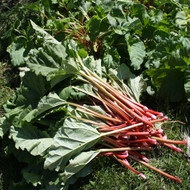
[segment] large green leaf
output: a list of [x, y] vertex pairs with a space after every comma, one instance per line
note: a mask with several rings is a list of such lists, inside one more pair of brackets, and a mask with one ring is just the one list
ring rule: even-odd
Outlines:
[[134, 99], [138, 102], [140, 102], [140, 97], [142, 93], [146, 88], [146, 84], [145, 81], [144, 81], [142, 76], [138, 76], [134, 78], [129, 78], [128, 82], [128, 86], [129, 86], [133, 94]]
[[[79, 171], [79, 172], [73, 175], [67, 180], [65, 184], [63, 184], [64, 186], [63, 185], [63, 190], [67, 190], [70, 185], [75, 183], [79, 178], [85, 177], [91, 173], [92, 173], [93, 169], [92, 168], [92, 164], [90, 163], [86, 165]], [[62, 176], [63, 174], [63, 178], [64, 176], [64, 171], [61, 175]], [[64, 178], [61, 180], [62, 181], [64, 181]]]
[[79, 154], [75, 157], [73, 159], [69, 160], [69, 163], [65, 168], [63, 175], [63, 182], [66, 183], [68, 179], [72, 177], [74, 175], [79, 172], [96, 157], [99, 153], [98, 151], [89, 151], [87, 152], [83, 152]]
[[12, 138], [13, 139], [15, 143], [15, 147], [18, 149], [24, 150], [26, 149], [31, 155], [38, 156], [36, 155], [44, 156], [46, 153], [48, 148], [51, 146], [52, 142], [52, 138], [49, 138], [48, 134], [45, 132], [40, 131], [38, 128], [32, 125], [29, 125], [22, 128], [17, 128], [13, 126], [11, 126], [10, 134], [10, 138]]
[[87, 67], [93, 72], [97, 74], [101, 77], [104, 77], [102, 76], [103, 70], [103, 68], [101, 64], [101, 59], [94, 59], [94, 57], [90, 56], [89, 56], [84, 59], [83, 60], [84, 65]]
[[31, 105], [33, 107], [35, 107], [40, 99], [44, 96], [49, 89], [49, 86], [44, 77], [40, 76], [37, 76], [33, 73], [29, 71], [27, 71], [23, 73], [24, 75], [21, 80], [22, 80], [21, 87], [18, 89], [15, 103], [18, 107], [19, 106], [25, 105], [26, 107], [29, 105]]
[[184, 25], [186, 25], [188, 21], [187, 16], [185, 11], [181, 11], [177, 12], [176, 16], [175, 20], [176, 18], [175, 22], [177, 22], [175, 23], [181, 26]]
[[180, 39], [182, 44], [185, 48], [188, 52], [190, 49], [190, 38], [188, 37], [181, 37], [181, 39]]
[[137, 17], [141, 19], [142, 23], [144, 20], [144, 19], [149, 18], [149, 16], [145, 6], [142, 4], [137, 3], [133, 4], [133, 5], [131, 9], [131, 11], [132, 15]]
[[129, 80], [131, 78], [135, 78], [135, 75], [130, 71], [129, 67], [125, 64], [121, 64], [118, 68], [117, 71], [117, 75], [119, 79], [124, 81], [125, 80]]
[[32, 110], [32, 106], [30, 104], [29, 106], [25, 108], [24, 104], [23, 106], [18, 106], [12, 109], [7, 113], [5, 115], [9, 123], [10, 121], [11, 125], [13, 125], [17, 127], [23, 127], [21, 126], [25, 125], [25, 121], [22, 119]]
[[0, 118], [0, 138], [2, 138], [6, 132], [10, 129], [11, 124], [7, 121], [5, 117], [1, 117], [3, 118]]
[[36, 108], [34, 109], [26, 115], [23, 119], [25, 121], [29, 122], [33, 120], [33, 119], [38, 117], [41, 114], [52, 109], [53, 108], [55, 108], [62, 105], [65, 105], [66, 102], [57, 95], [56, 93], [52, 92], [50, 93], [46, 96], [43, 97], [39, 102]]
[[58, 44], [62, 44], [59, 42], [53, 37], [44, 30], [44, 29], [37, 25], [31, 20], [31, 25], [35, 31], [38, 36], [38, 38], [39, 38], [43, 39], [44, 43], [49, 43]]
[[[123, 90], [125, 90], [128, 95], [129, 96], [134, 99], [138, 102], [140, 101], [140, 97], [145, 89], [146, 88], [146, 84], [142, 76], [136, 76], [130, 71], [129, 66], [128, 68], [126, 64], [121, 64], [117, 71], [113, 70], [114, 69], [109, 69], [109, 73], [114, 80], [121, 86]], [[125, 85], [124, 83], [125, 81]]]
[[11, 62], [13, 65], [14, 66], [19, 66], [24, 65], [24, 55], [26, 50], [24, 46], [26, 41], [26, 39], [22, 38], [18, 38], [13, 42], [12, 42], [10, 46], [7, 49], [8, 53], [9, 53], [11, 58]]
[[[59, 93], [60, 98], [65, 99], [63, 100], [68, 100], [68, 98], [70, 102], [72, 100], [74, 101], [78, 101], [87, 100], [87, 98], [86, 94], [78, 90], [75, 90], [73, 87], [73, 86], [67, 86], [67, 87], [62, 89]], [[77, 85], [74, 86], [75, 87], [76, 87], [89, 93], [93, 93], [92, 86], [88, 84], [84, 84], [80, 85], [75, 86]]]
[[42, 75], [42, 76], [46, 77], [47, 81], [50, 81], [50, 84], [51, 88], [61, 81], [67, 78], [71, 75], [76, 75], [79, 71], [75, 62], [71, 59], [67, 60], [69, 61], [65, 61], [65, 63], [61, 66], [58, 68], [54, 68], [45, 66], [38, 64], [36, 64], [28, 63], [28, 67], [38, 75]]
[[45, 77], [46, 77], [47, 81], [50, 81], [50, 85], [52, 89], [55, 85], [71, 75], [74, 75], [78, 73], [80, 69], [76, 62], [73, 58], [66, 58], [67, 56], [66, 50], [64, 46], [60, 44], [56, 44], [48, 43], [41, 48], [40, 49], [31, 51], [29, 55], [26, 60], [27, 66], [37, 75], [41, 75]]
[[[48, 170], [44, 170], [43, 167], [43, 162], [30, 162], [30, 164], [24, 168], [22, 169], [22, 173], [23, 177], [26, 181], [27, 183], [31, 184], [35, 187], [38, 187], [34, 189], [38, 189], [39, 187], [44, 187], [44, 189], [55, 190], [60, 190], [59, 177], [57, 176], [58, 174], [57, 172]], [[39, 189], [43, 190], [41, 188]]]
[[67, 53], [66, 54], [66, 49], [63, 45], [59, 44], [47, 43], [41, 48], [35, 49], [31, 51], [28, 58], [27, 57], [27, 62], [29, 63], [38, 64], [42, 66], [44, 66], [52, 68], [57, 68], [61, 67], [61, 66], [66, 59]]
[[136, 36], [132, 36], [127, 34], [125, 37], [126, 37], [126, 41], [128, 46], [128, 50], [131, 62], [131, 64], [134, 68], [135, 70], [139, 70], [141, 68], [141, 64], [142, 64], [146, 53], [145, 48], [145, 46], [143, 42]]
[[126, 22], [125, 13], [124, 14], [123, 10], [121, 6], [114, 6], [111, 10], [107, 17], [109, 22], [111, 26], [115, 27], [120, 26], [124, 23]]
[[49, 67], [38, 64], [28, 63], [27, 65], [31, 70], [35, 72], [36, 76], [37, 75], [47, 76], [49, 74], [54, 73], [58, 71], [58, 69], [56, 68]]
[[132, 31], [132, 32], [137, 34], [141, 34], [142, 27], [143, 27], [141, 22], [140, 19], [136, 18], [137, 17], [131, 18], [128, 16], [127, 20], [127, 24], [126, 22], [124, 27], [126, 31]]
[[112, 69], [118, 68], [118, 67], [120, 63], [120, 56], [116, 48], [109, 48], [111, 49], [107, 50], [108, 51], [104, 53], [103, 61], [103, 65], [107, 68], [114, 68]]
[[96, 151], [89, 151], [87, 152], [83, 152], [78, 155], [74, 158], [70, 160], [68, 165], [65, 168], [64, 172], [60, 174], [62, 183], [63, 185], [63, 189], [66, 190], [67, 190], [70, 184], [74, 184], [79, 178], [84, 177], [88, 175], [92, 172], [92, 165], [90, 162], [100, 153]]
[[45, 161], [44, 167], [49, 169], [51, 170], [56, 169], [57, 171], [59, 170], [63, 170], [66, 165], [70, 159], [77, 155], [81, 152], [90, 148], [99, 141], [100, 137], [99, 133], [92, 125], [81, 122], [74, 119], [69, 118], [65, 120], [63, 124], [58, 131], [53, 140], [53, 142], [49, 152], [49, 154]]
[[23, 170], [22, 172], [23, 176], [27, 183], [33, 183], [31, 184], [35, 187], [38, 185], [42, 185], [41, 180], [41, 174], [39, 173], [34, 173]]
[[94, 15], [90, 20], [88, 24], [89, 29], [91, 34], [91, 40], [95, 41], [97, 36], [98, 36], [98, 35], [100, 31], [99, 32], [101, 21], [101, 17], [100, 19], [98, 15]]

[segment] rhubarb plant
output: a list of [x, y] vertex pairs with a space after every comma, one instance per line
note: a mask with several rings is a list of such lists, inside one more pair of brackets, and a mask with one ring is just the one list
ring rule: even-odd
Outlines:
[[[135, 75], [142, 74], [144, 79], [149, 81], [148, 84], [147, 93], [153, 96], [160, 98], [164, 101], [177, 102], [185, 100], [189, 100], [189, 72], [189, 56], [190, 42], [189, 25], [190, 19], [189, 2], [186, 0], [180, 0], [176, 1], [172, 0], [161, 2], [156, 0], [152, 1], [137, 1], [133, 0], [127, 1], [112, 1], [110, 0], [102, 2], [98, 1], [85, 1], [81, 0], [61, 2], [63, 1], [52, 0], [39, 1], [23, 7], [22, 11], [25, 10], [27, 16], [29, 9], [33, 21], [40, 24], [43, 29], [54, 37], [57, 41], [62, 42], [68, 39], [74, 39], [80, 48], [79, 54], [84, 58], [88, 54], [94, 56], [95, 59], [101, 59], [106, 69], [112, 68], [116, 69], [122, 64], [126, 64]], [[26, 58], [28, 53], [36, 46], [40, 46], [44, 43], [43, 39], [44, 35], [40, 35], [40, 31], [36, 32], [31, 29], [29, 20], [28, 18], [21, 21], [16, 20], [15, 23], [6, 34], [3, 39], [9, 42], [11, 37], [12, 41], [7, 50], [9, 52], [13, 66], [20, 66], [25, 64], [24, 58]], [[47, 41], [52, 40], [47, 37]]]

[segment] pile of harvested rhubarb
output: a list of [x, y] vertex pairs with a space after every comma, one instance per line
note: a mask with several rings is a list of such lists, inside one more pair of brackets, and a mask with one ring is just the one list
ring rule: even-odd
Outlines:
[[79, 111], [105, 121], [106, 124], [99, 123], [97, 122], [82, 118], [74, 117], [88, 123], [92, 123], [99, 126], [98, 130], [99, 130], [104, 141], [102, 144], [99, 155], [105, 155], [110, 156], [141, 177], [145, 179], [146, 177], [140, 172], [134, 169], [130, 164], [127, 159], [129, 158], [134, 160], [158, 172], [167, 177], [177, 181], [181, 183], [180, 179], [164, 172], [148, 164], [149, 160], [146, 156], [142, 155], [139, 151], [148, 151], [153, 150], [154, 146], [163, 145], [170, 148], [179, 153], [183, 153], [183, 151], [175, 146], [177, 144], [186, 144], [186, 141], [178, 141], [167, 139], [167, 135], [163, 135], [163, 129], [156, 129], [154, 124], [159, 122], [163, 122], [168, 119], [168, 116], [163, 117], [163, 113], [151, 110], [146, 106], [139, 103], [132, 98], [127, 95], [125, 91], [119, 86], [113, 78], [112, 79], [113, 84], [116, 88], [106, 82], [102, 79], [96, 74], [92, 72], [83, 64], [79, 56], [78, 58], [79, 62], [82, 68], [82, 71], [80, 71], [80, 75], [84, 77], [86, 81], [93, 86], [94, 93], [89, 93], [81, 89], [74, 87], [77, 90], [87, 94], [92, 100], [94, 105], [101, 105], [105, 109], [106, 115], [101, 114], [96, 112], [81, 105], [69, 102], [67, 103], [73, 106], [76, 106]]
[[[145, 153], [152, 151], [157, 147], [163, 145], [187, 156], [181, 149], [175, 146], [177, 144], [186, 144], [186, 141], [176, 141], [167, 139], [165, 132], [159, 127], [168, 120], [168, 117], [141, 104], [139, 100], [140, 95], [139, 84], [129, 83], [118, 76], [116, 70], [107, 70], [102, 65], [100, 60], [95, 60], [91, 55], [84, 58], [80, 57], [77, 50], [73, 50], [72, 43], [68, 42], [67, 51], [73, 52], [71, 57], [67, 56], [65, 48], [62, 44], [50, 44], [46, 45], [38, 51], [32, 51], [30, 56], [27, 59], [26, 67], [20, 68], [21, 85], [13, 98], [12, 102], [8, 102], [5, 106], [6, 112], [5, 117], [0, 118], [0, 132], [1, 137], [9, 137], [11, 144], [14, 143], [15, 147], [13, 154], [17, 150], [23, 163], [28, 163], [29, 166], [22, 166], [23, 176], [28, 184], [32, 181], [30, 175], [35, 176], [33, 186], [40, 184], [43, 178], [43, 186], [49, 189], [50, 186], [65, 190], [79, 178], [89, 174], [91, 164], [93, 159], [97, 157], [108, 156], [119, 162], [127, 168], [141, 177], [146, 178], [141, 171], [138, 171], [130, 165], [131, 159], [150, 168], [178, 182], [182, 181], [178, 178], [166, 173], [150, 165]], [[136, 76], [135, 81], [141, 80]], [[37, 184], [35, 179], [39, 179]]]

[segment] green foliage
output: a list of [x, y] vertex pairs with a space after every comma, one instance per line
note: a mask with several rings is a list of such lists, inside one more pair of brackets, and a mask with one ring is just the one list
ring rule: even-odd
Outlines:
[[[141, 3], [134, 1], [107, 1], [103, 2], [97, 1], [64, 1], [66, 2], [46, 0], [48, 1], [39, 1], [23, 6], [18, 5], [16, 11], [20, 10], [24, 11], [26, 18], [15, 22], [19, 22], [18, 27], [14, 26], [11, 30], [14, 34], [14, 30], [21, 31], [22, 36], [17, 34], [11, 39], [12, 43], [8, 49], [12, 60], [12, 64], [16, 66], [23, 65], [27, 54], [35, 47], [41, 46], [51, 42], [56, 44], [64, 41], [69, 38], [73, 38], [77, 43], [80, 49], [79, 54], [84, 58], [87, 54], [94, 55], [94, 57], [103, 59], [106, 68], [111, 67], [117, 68], [119, 64], [124, 63], [138, 75], [143, 73], [143, 77], [152, 80], [148, 87], [154, 89], [155, 94], [166, 100], [174, 102], [184, 100], [188, 95], [189, 91], [184, 85], [186, 75], [184, 71], [188, 68], [189, 62], [188, 53], [190, 48], [189, 33], [189, 14], [190, 14], [188, 2], [163, 1], [163, 2], [154, 1]], [[170, 74], [170, 70], [175, 70], [180, 77], [180, 82], [175, 83], [175, 87], [171, 87], [172, 94], [167, 90], [170, 85], [170, 80], [175, 81], [175, 75]], [[36, 25], [33, 21], [40, 24], [41, 28]], [[39, 17], [32, 17], [38, 13]], [[28, 18], [32, 18], [31, 25]], [[30, 14], [26, 13], [29, 8]], [[50, 38], [53, 34], [54, 39]], [[8, 35], [6, 33], [3, 38]], [[174, 99], [173, 94], [176, 94]]]
[[[91, 172], [90, 162], [97, 155], [97, 151], [89, 151], [100, 139], [100, 135], [97, 131], [95, 126], [70, 118], [71, 114], [78, 117], [78, 112], [73, 110], [72, 106], [65, 105], [67, 101], [82, 102], [88, 103], [88, 98], [84, 93], [76, 91], [73, 86], [78, 87], [92, 94], [92, 89], [83, 83], [77, 75], [81, 70], [81, 65], [77, 63], [76, 51], [83, 60], [85, 66], [106, 80], [111, 82], [109, 75], [133, 98], [140, 102], [142, 93], [147, 88], [147, 92], [165, 101], [178, 102], [184, 100], [190, 101], [190, 74], [189, 69], [190, 61], [189, 57], [190, 45], [190, 16], [189, 2], [184, 0], [174, 1], [136, 1], [130, 0], [126, 1], [120, 0], [93, 1], [75, 0], [71, 1], [49, 0], [40, 0], [33, 3], [16, 5], [8, 15], [4, 14], [3, 18], [10, 21], [0, 26], [1, 32], [0, 47], [1, 57], [4, 57], [5, 51], [9, 53], [12, 64], [20, 69], [21, 84], [12, 98], [4, 107], [6, 114], [0, 119], [1, 157], [12, 163], [9, 169], [11, 173], [7, 181], [7, 189], [68, 189], [70, 184], [75, 183], [79, 177], [83, 177]], [[164, 189], [170, 188], [169, 181], [162, 178], [158, 184], [146, 182], [138, 179], [129, 172], [122, 169], [117, 170], [118, 166], [111, 162], [112, 166], [106, 166], [96, 172], [90, 184], [80, 188], [83, 189], [115, 189], [119, 186], [125, 190], [126, 185], [131, 189], [159, 188], [161, 183]], [[6, 87], [4, 77], [0, 77], [1, 87], [0, 97], [2, 106], [9, 98], [10, 88]], [[188, 167], [185, 168], [185, 162], [181, 160], [180, 169], [181, 175], [189, 175]], [[159, 160], [155, 165], [162, 163], [168, 172], [173, 169], [155, 156]], [[163, 157], [172, 163], [174, 171], [177, 167], [174, 158]], [[177, 188], [187, 189], [187, 182], [183, 187], [178, 184]], [[95, 111], [102, 112], [101, 108], [92, 107]], [[138, 168], [144, 170], [148, 177], [150, 173], [144, 168]], [[157, 180], [157, 175], [153, 175], [153, 181]], [[113, 175], [116, 180], [113, 186]], [[168, 151], [164, 150], [163, 156]], [[101, 173], [105, 169], [103, 177]], [[116, 173], [112, 172], [114, 167]], [[122, 184], [118, 182], [121, 178]], [[90, 117], [84, 114], [86, 118]], [[19, 172], [19, 176], [15, 175]]]

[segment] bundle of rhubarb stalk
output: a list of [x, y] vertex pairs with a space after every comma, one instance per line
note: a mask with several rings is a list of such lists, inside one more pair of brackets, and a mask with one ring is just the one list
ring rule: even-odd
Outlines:
[[[39, 162], [44, 166], [39, 171], [40, 180], [46, 177], [46, 173], [52, 172], [52, 178], [49, 183], [56, 178], [59, 181], [54, 183], [59, 190], [61, 186], [65, 190], [79, 178], [89, 174], [90, 163], [96, 156], [109, 156], [117, 161], [142, 178], [146, 178], [142, 173], [131, 166], [129, 162], [132, 160], [136, 161], [178, 182], [182, 182], [179, 178], [168, 174], [150, 165], [145, 153], [152, 150], [159, 145], [165, 146], [185, 155], [181, 149], [174, 146], [177, 144], [186, 144], [186, 141], [179, 141], [169, 140], [161, 129], [156, 127], [156, 123], [162, 124], [168, 118], [161, 113], [150, 109], [139, 103], [137, 94], [141, 94], [133, 89], [131, 85], [127, 85], [114, 74], [114, 72], [109, 75], [101, 65], [100, 61], [88, 56], [82, 59], [78, 54], [70, 58], [60, 55], [60, 65], [55, 66], [57, 62], [57, 49], [65, 50], [63, 46], [59, 44], [44, 49], [33, 53], [27, 61], [28, 68], [24, 68], [21, 73], [22, 79], [22, 84], [13, 102], [7, 105], [7, 111], [6, 118], [2, 119], [2, 131], [9, 133], [9, 137], [13, 140], [17, 149], [23, 153], [26, 149], [32, 158], [41, 157], [35, 166], [35, 171], [39, 169]], [[42, 51], [48, 52], [41, 55]], [[50, 48], [52, 55], [49, 53]], [[50, 59], [50, 63], [46, 61]], [[79, 96], [84, 98], [78, 98]]]
[[82, 69], [79, 74], [84, 77], [87, 83], [93, 86], [94, 93], [90, 93], [79, 88], [73, 87], [77, 90], [87, 94], [92, 100], [94, 105], [101, 105], [104, 109], [107, 114], [106, 115], [98, 113], [84, 106], [69, 102], [67, 103], [73, 106], [76, 106], [79, 111], [105, 121], [106, 124], [100, 123], [86, 119], [82, 118], [74, 117], [88, 123], [92, 123], [99, 126], [98, 129], [104, 141], [102, 144], [99, 155], [105, 155], [110, 156], [115, 159], [129, 169], [137, 174], [143, 178], [147, 178], [142, 173], [134, 169], [129, 163], [127, 159], [129, 158], [134, 160], [158, 172], [167, 177], [177, 181], [181, 183], [181, 180], [177, 177], [168, 174], [148, 164], [149, 160], [147, 157], [140, 153], [142, 151], [148, 151], [153, 150], [154, 146], [163, 145], [170, 148], [179, 153], [183, 153], [183, 151], [175, 146], [177, 144], [186, 144], [186, 141], [176, 141], [168, 139], [166, 135], [163, 134], [163, 130], [155, 128], [155, 123], [162, 122], [169, 119], [167, 116], [163, 117], [163, 113], [152, 110], [136, 101], [119, 86], [113, 78], [111, 80], [115, 87], [102, 79], [96, 74], [85, 67], [78, 55], [78, 59]]

